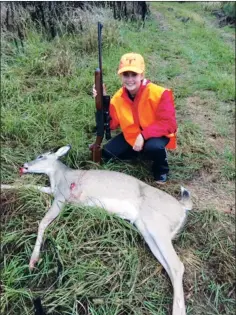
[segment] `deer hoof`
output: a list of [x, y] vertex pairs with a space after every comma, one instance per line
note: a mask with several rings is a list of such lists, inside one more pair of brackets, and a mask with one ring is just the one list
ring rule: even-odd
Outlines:
[[38, 259], [31, 259], [29, 265], [29, 269], [32, 270], [35, 268], [35, 264], [37, 263]]

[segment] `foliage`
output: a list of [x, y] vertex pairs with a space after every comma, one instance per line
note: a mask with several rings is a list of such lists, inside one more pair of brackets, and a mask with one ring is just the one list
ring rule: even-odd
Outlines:
[[236, 6], [235, 2], [229, 1], [230, 2], [225, 2], [222, 6], [223, 11], [226, 15], [228, 17], [234, 21], [235, 21], [236, 17]]
[[218, 17], [220, 26], [224, 26], [228, 24], [235, 25], [236, 17], [236, 6], [235, 2], [231, 1], [227, 1], [221, 2], [216, 1], [214, 2], [201, 2], [202, 7], [207, 11], [211, 12], [213, 14]]
[[88, 2], [76, 1], [45, 2], [41, 1], [34, 2], [28, 1], [20, 1], [16, 2], [4, 2], [2, 8], [1, 25], [3, 29], [7, 29], [16, 38], [22, 41], [26, 34], [26, 29], [31, 25], [44, 32], [44, 37], [50, 39], [67, 34], [75, 34], [83, 32], [85, 27], [83, 18], [85, 11], [89, 11], [92, 18], [94, 11], [98, 11], [99, 8], [108, 9], [109, 7], [113, 15], [114, 19], [122, 19], [134, 21], [140, 20], [144, 21], [148, 12], [148, 5], [145, 1], [131, 2], [122, 1], [118, 2], [104, 1], [92, 1]]

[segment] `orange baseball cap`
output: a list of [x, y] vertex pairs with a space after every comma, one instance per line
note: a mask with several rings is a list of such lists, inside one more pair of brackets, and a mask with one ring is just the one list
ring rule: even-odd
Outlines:
[[133, 53], [128, 53], [123, 55], [121, 58], [119, 65], [118, 74], [120, 74], [127, 71], [131, 71], [139, 74], [144, 73], [145, 69], [145, 65], [143, 57], [139, 54], [135, 53], [131, 52]]

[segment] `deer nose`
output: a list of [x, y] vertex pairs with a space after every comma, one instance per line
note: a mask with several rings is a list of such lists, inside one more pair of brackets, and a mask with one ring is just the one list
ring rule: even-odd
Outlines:
[[27, 172], [28, 167], [28, 163], [24, 163], [23, 167], [20, 167], [19, 170], [20, 176]]
[[25, 168], [21, 167], [19, 169], [20, 176], [24, 173], [24, 169]]

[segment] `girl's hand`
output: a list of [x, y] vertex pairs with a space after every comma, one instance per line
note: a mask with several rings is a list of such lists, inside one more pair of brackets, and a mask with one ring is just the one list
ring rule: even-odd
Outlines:
[[137, 137], [134, 145], [133, 148], [134, 151], [138, 151], [138, 152], [142, 150], [143, 148], [144, 143], [144, 139], [142, 135], [143, 134], [139, 134]]
[[[93, 86], [92, 92], [94, 99], [97, 95], [97, 92], [95, 88], [95, 83]], [[104, 96], [107, 95], [106, 90], [105, 84], [103, 84], [103, 94]]]

